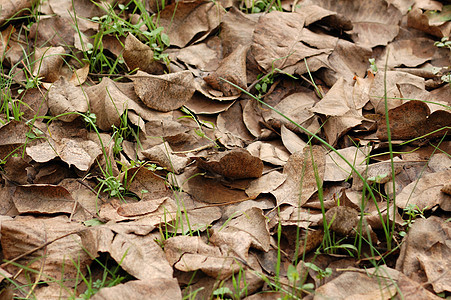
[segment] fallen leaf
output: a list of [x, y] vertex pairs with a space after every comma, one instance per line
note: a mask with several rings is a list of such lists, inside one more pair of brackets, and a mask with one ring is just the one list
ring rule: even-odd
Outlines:
[[207, 37], [210, 33], [212, 31], [219, 26], [221, 18], [224, 14], [224, 10], [220, 3], [205, 2], [197, 0], [195, 1], [182, 1], [179, 3], [173, 3], [165, 6], [165, 7], [159, 14], [159, 25], [164, 28], [164, 32], [168, 35], [171, 44], [179, 47], [183, 47], [192, 42], [200, 41]]
[[317, 191], [319, 183], [321, 186], [324, 175], [325, 163], [325, 154], [323, 149], [319, 146], [305, 147], [303, 152], [296, 152], [292, 154], [284, 167], [283, 173], [288, 177], [283, 184], [273, 191], [271, 192], [276, 198], [278, 205], [283, 204], [288, 204], [295, 207], [300, 207]]
[[[240, 45], [228, 56], [222, 60], [217, 70], [207, 76], [203, 78], [208, 84], [216, 90], [220, 91], [226, 96], [232, 96], [241, 94], [241, 90], [236, 87], [231, 84], [233, 84], [239, 87], [245, 91], [247, 86], [246, 69], [246, 54], [248, 50], [248, 46], [242, 46]], [[228, 82], [224, 81], [227, 80]]]
[[201, 158], [196, 161], [199, 167], [232, 179], [254, 178], [262, 176], [263, 164], [259, 158], [252, 155], [245, 149], [234, 149], [226, 152], [213, 154], [205, 159]]
[[73, 85], [65, 80], [64, 77], [62, 77], [54, 83], [48, 93], [48, 97], [47, 104], [49, 109], [53, 116], [64, 115], [59, 117], [58, 119], [65, 122], [71, 122], [80, 116], [77, 114], [71, 114], [71, 112], [85, 113], [88, 109], [88, 100], [83, 93], [82, 89]]
[[156, 110], [165, 112], [173, 110], [181, 107], [191, 98], [195, 91], [192, 72], [186, 71], [161, 75], [150, 75], [140, 71], [138, 71], [136, 76], [132, 78], [135, 88], [136, 93], [144, 103], [149, 107]]

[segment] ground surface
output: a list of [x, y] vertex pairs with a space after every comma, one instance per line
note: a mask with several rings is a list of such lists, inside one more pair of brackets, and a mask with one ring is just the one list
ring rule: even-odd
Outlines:
[[327, 1], [191, 1], [169, 2], [139, 1], [12, 1], [1, 1], [0, 25], [1, 83], [2, 90], [0, 140], [1, 176], [0, 201], [2, 298], [71, 299], [302, 299], [435, 299], [451, 297], [450, 213], [451, 207], [451, 143], [448, 132], [451, 125], [450, 50], [451, 6], [442, 1], [401, 0]]

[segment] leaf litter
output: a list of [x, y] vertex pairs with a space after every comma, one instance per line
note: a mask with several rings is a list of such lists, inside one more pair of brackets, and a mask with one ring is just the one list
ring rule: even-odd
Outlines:
[[[0, 196], [3, 297], [33, 297], [37, 299], [79, 298], [106, 299], [168, 299], [226, 297], [236, 299], [367, 298], [437, 299], [451, 295], [450, 264], [450, 119], [450, 5], [443, 1], [338, 1], [224, 1], [113, 1], [6, 1], [0, 14], [2, 85], [0, 144], [2, 182]], [[102, 279], [101, 260], [107, 257], [115, 263], [120, 276], [106, 268], [103, 285], [94, 289], [90, 282]]]

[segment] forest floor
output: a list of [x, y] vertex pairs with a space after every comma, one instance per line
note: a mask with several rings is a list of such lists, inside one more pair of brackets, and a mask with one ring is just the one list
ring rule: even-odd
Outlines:
[[1, 95], [0, 110], [0, 151], [1, 299], [397, 299], [451, 299], [451, 87], [451, 21], [451, 6], [445, 1], [416, 0], [174, 1], [2, 0], [0, 12]]

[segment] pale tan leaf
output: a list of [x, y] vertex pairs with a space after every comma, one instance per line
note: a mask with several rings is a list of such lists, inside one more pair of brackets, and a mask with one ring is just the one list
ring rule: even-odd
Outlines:
[[147, 299], [151, 300], [170, 299], [178, 300], [183, 298], [177, 280], [174, 278], [171, 279], [167, 278], [155, 278], [151, 280], [137, 280], [131, 281], [112, 287], [107, 287], [103, 288], [90, 299], [95, 300], [111, 300], [134, 299]]
[[[35, 273], [29, 273], [33, 280], [39, 275], [42, 266], [43, 274], [60, 280], [65, 279], [64, 285], [69, 287], [74, 286], [76, 277], [79, 276], [80, 271], [84, 273], [87, 265], [91, 262], [90, 256], [83, 250], [80, 236], [76, 235], [85, 227], [77, 223], [70, 223], [67, 217], [63, 216], [48, 218], [38, 218], [27, 216], [25, 217], [16, 217], [14, 220], [2, 222], [1, 232], [2, 236], [1, 242], [4, 258], [10, 260], [30, 250], [41, 246], [45, 243], [70, 233], [74, 233], [63, 238], [56, 240], [45, 247], [41, 248], [17, 261], [20, 265], [25, 265], [29, 262], [28, 267], [39, 272]], [[17, 266], [9, 265], [6, 270], [17, 270]], [[77, 262], [78, 267], [72, 263], [68, 263], [71, 259]]]
[[271, 171], [273, 172], [268, 173], [257, 179], [252, 181], [249, 186], [246, 190], [246, 194], [251, 198], [255, 199], [259, 194], [263, 193], [267, 193], [271, 192], [278, 187], [284, 182], [287, 177], [287, 175], [281, 173], [276, 171]]
[[72, 112], [85, 113], [88, 109], [88, 100], [85, 96], [81, 88], [75, 86], [71, 83], [65, 80], [62, 76], [50, 89], [47, 102], [49, 109], [53, 116], [56, 116], [61, 114], [65, 114], [64, 116], [60, 116], [58, 119], [65, 122], [71, 122], [80, 116], [77, 114], [67, 114]]
[[271, 192], [276, 198], [278, 205], [283, 203], [298, 207], [302, 206], [318, 189], [318, 184], [321, 184], [324, 176], [325, 164], [325, 151], [319, 146], [305, 147], [303, 153], [299, 152], [292, 154], [284, 167], [283, 173], [286, 174], [287, 178], [285, 182], [275, 190]]
[[[324, 180], [327, 181], [340, 181], [345, 180], [351, 175], [352, 171], [351, 167], [335, 152], [332, 151], [326, 155], [326, 166]], [[347, 147], [347, 148], [336, 150], [340, 154], [349, 162], [355, 167], [365, 165], [367, 157], [371, 149], [368, 147], [359, 148], [355, 147]]]
[[444, 204], [451, 201], [451, 196], [441, 192], [441, 188], [447, 184], [451, 183], [451, 171], [449, 169], [441, 172], [423, 175], [418, 181], [413, 182], [406, 186], [396, 198], [396, 205], [403, 209], [410, 205], [419, 209], [422, 210], [426, 208], [431, 209], [436, 205]]
[[63, 213], [70, 213], [74, 212], [76, 208], [76, 204], [70, 193], [63, 187], [52, 185], [24, 185], [17, 187], [13, 197], [14, 204], [19, 212], [20, 213], [40, 213], [44, 214]]

